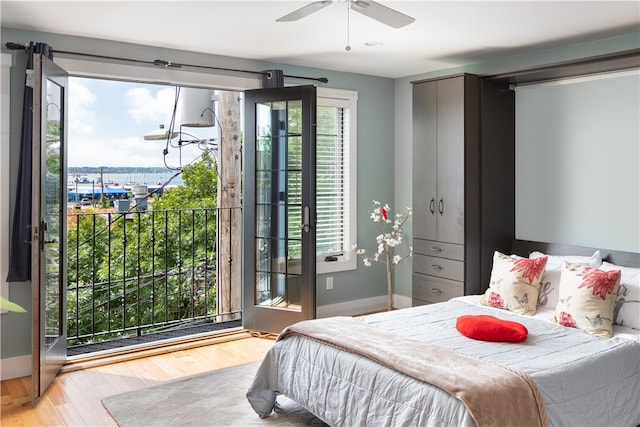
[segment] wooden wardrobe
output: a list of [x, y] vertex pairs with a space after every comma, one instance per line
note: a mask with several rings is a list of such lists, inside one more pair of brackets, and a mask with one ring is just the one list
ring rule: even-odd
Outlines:
[[456, 296], [482, 293], [488, 286], [494, 250], [508, 253], [515, 233], [515, 97], [507, 83], [484, 79], [468, 73], [444, 78], [413, 82], [413, 249], [413, 305], [445, 301]]

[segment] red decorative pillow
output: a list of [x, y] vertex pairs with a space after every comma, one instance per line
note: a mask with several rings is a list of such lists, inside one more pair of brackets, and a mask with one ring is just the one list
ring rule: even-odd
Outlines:
[[475, 339], [487, 341], [502, 342], [520, 342], [526, 340], [528, 335], [528, 331], [526, 327], [518, 322], [508, 321], [489, 315], [464, 315], [457, 318], [456, 325], [456, 329], [465, 336]]

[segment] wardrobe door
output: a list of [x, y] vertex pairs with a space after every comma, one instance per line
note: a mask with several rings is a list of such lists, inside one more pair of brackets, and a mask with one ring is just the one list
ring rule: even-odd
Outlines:
[[436, 112], [437, 108], [437, 82], [433, 81], [415, 84], [413, 90], [413, 154], [412, 158], [413, 194], [413, 232], [414, 238], [432, 240], [436, 240], [437, 201], [436, 186], [437, 162], [436, 146], [437, 142]]
[[[437, 186], [437, 201], [436, 205], [437, 217], [437, 241], [460, 244], [464, 244], [465, 211], [464, 198], [464, 167], [465, 163], [464, 152], [465, 124], [464, 98], [464, 76], [456, 77], [437, 81]], [[469, 159], [473, 161], [478, 159]]]

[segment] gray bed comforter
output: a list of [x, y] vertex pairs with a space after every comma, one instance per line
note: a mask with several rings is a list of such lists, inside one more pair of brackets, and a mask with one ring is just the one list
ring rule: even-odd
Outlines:
[[[638, 400], [640, 393], [640, 341], [620, 336], [605, 340], [546, 321], [470, 304], [464, 301], [453, 300], [449, 302], [360, 317], [359, 321], [395, 334], [399, 340], [406, 338], [423, 340], [477, 358], [526, 372], [535, 380], [544, 399], [551, 425], [574, 426], [636, 425], [640, 423]], [[458, 426], [475, 425], [463, 402], [437, 387], [401, 373], [365, 357], [298, 335], [293, 335], [275, 343], [264, 359], [247, 394], [250, 403], [259, 415], [264, 416], [271, 412], [276, 395], [281, 393], [296, 401], [330, 425], [335, 426]], [[529, 338], [521, 343], [498, 343], [473, 340], [459, 334], [455, 328], [456, 318], [464, 314], [489, 314], [523, 323], [529, 330]]]

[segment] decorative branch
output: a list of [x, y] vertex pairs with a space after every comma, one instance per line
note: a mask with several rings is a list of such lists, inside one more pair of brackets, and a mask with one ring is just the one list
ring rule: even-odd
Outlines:
[[381, 263], [386, 265], [387, 279], [388, 303], [387, 310], [392, 310], [393, 306], [393, 283], [392, 270], [406, 259], [412, 256], [413, 252], [413, 248], [409, 246], [407, 254], [403, 255], [395, 254], [395, 250], [402, 244], [403, 238], [403, 226], [412, 214], [412, 210], [409, 206], [404, 214], [397, 213], [392, 221], [389, 216], [392, 211], [388, 204], [383, 205], [379, 202], [374, 200], [371, 209], [370, 218], [378, 225], [380, 233], [376, 238], [377, 250], [371, 257], [367, 255], [366, 250], [358, 248], [357, 244], [352, 245], [352, 251], [363, 258], [363, 262], [366, 267], [370, 266], [374, 263]]

